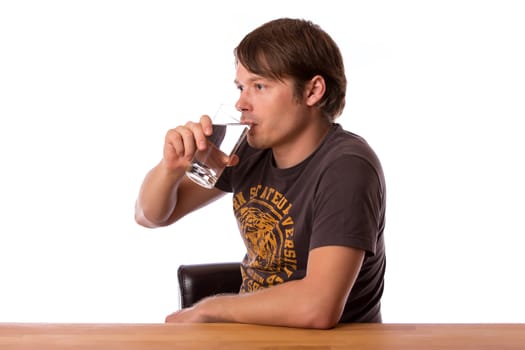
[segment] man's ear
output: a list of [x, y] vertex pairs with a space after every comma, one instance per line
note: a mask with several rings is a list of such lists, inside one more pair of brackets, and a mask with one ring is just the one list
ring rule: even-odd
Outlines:
[[320, 75], [316, 75], [306, 84], [305, 89], [305, 103], [309, 106], [313, 106], [319, 102], [324, 95], [326, 90], [326, 86], [324, 78]]

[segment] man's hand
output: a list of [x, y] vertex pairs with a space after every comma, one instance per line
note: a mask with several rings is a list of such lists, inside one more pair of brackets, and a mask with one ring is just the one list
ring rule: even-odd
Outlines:
[[163, 151], [163, 163], [167, 169], [187, 168], [197, 149], [200, 150], [205, 150], [207, 146], [206, 136], [211, 135], [213, 131], [212, 126], [212, 122], [209, 116], [203, 115], [200, 119], [200, 123], [189, 122], [182, 126], [179, 126], [170, 130], [166, 133]]
[[206, 322], [200, 317], [199, 317], [197, 312], [196, 312], [194, 307], [190, 307], [192, 308], [186, 308], [175, 312], [167, 316], [165, 322], [168, 323], [199, 323]]
[[220, 296], [209, 297], [202, 300], [190, 307], [179, 310], [167, 316], [165, 322], [168, 323], [207, 323], [225, 321], [227, 320], [211, 316], [224, 313], [218, 310], [221, 308], [221, 300], [229, 299], [230, 295], [222, 295]]

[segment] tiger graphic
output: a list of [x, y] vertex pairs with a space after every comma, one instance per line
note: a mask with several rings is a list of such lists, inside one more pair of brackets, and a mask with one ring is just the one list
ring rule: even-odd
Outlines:
[[241, 231], [243, 234], [247, 249], [248, 263], [251, 267], [267, 271], [279, 271], [279, 260], [283, 242], [282, 235], [278, 226], [279, 221], [268, 213], [264, 212], [258, 208], [251, 207], [247, 208], [240, 208], [238, 220]]

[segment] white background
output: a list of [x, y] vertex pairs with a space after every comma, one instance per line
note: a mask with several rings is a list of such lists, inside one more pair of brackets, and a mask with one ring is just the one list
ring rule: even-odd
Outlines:
[[240, 1], [0, 1], [0, 322], [163, 322], [165, 316], [179, 307], [175, 269], [183, 263], [241, 260], [243, 248], [227, 198], [169, 228], [149, 230], [134, 224], [134, 201], [145, 173], [160, 160], [165, 132], [176, 125], [214, 111], [218, 103], [234, 91], [233, 49], [245, 34], [266, 21], [283, 16], [308, 18], [321, 25], [339, 44], [345, 58], [349, 86], [345, 114], [338, 120], [348, 129], [364, 136], [376, 150], [384, 165], [388, 189], [387, 249], [388, 267], [383, 307], [384, 322], [525, 322], [523, 220], [525, 189], [523, 122], [525, 115], [525, 12], [521, 1], [271, 1], [258, 2]]

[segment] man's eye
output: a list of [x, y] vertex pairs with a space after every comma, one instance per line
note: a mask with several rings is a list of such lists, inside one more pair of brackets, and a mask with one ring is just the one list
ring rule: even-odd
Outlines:
[[261, 90], [265, 87], [261, 84], [255, 84], [256, 89], [259, 90]]
[[239, 86], [241, 85], [237, 86], [237, 89], [242, 92], [243, 90], [243, 86]]

